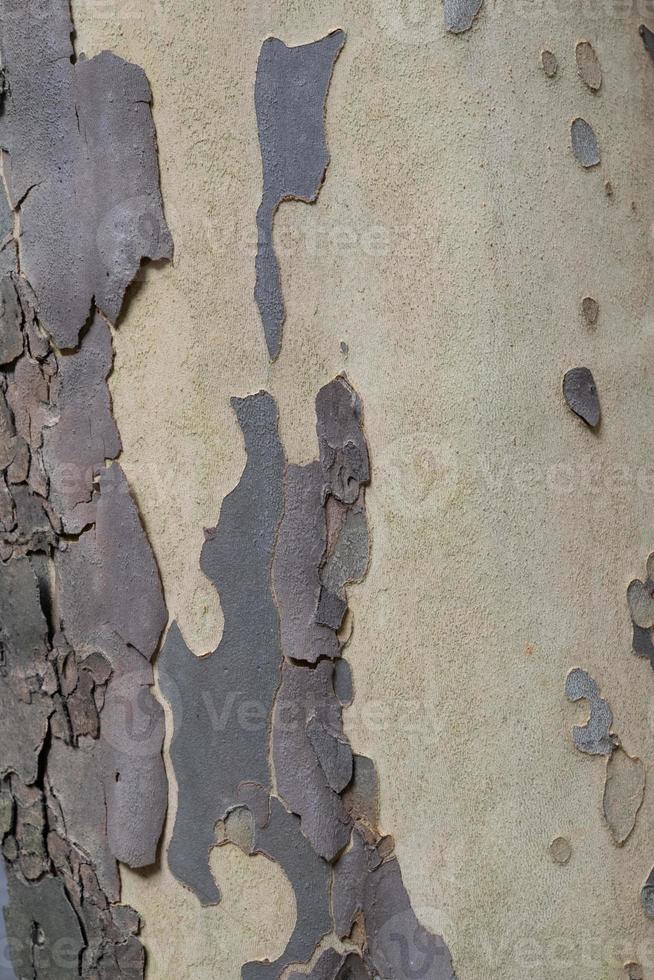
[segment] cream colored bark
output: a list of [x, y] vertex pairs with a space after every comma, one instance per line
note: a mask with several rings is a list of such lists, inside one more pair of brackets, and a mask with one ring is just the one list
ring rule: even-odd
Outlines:
[[[441, 3], [385, 0], [278, 2], [74, 0], [78, 53], [109, 49], [143, 66], [153, 87], [164, 200], [177, 252], [173, 266], [146, 271], [149, 288], [136, 291], [115, 337], [114, 408], [124, 444], [123, 461], [160, 564], [169, 609], [198, 655], [214, 646], [222, 626], [216, 595], [197, 564], [205, 526], [215, 524], [222, 499], [239, 479], [245, 456], [228, 397], [267, 388], [279, 401], [283, 439], [292, 461], [315, 457], [313, 398], [318, 388], [344, 369], [362, 398], [373, 469], [368, 505], [374, 547], [367, 579], [350, 593], [355, 632], [348, 650], [357, 692], [346, 722], [353, 746], [375, 759], [381, 775], [383, 829], [395, 836], [405, 882], [417, 913], [450, 945], [459, 979], [619, 980], [629, 959], [654, 977], [654, 926], [641, 909], [638, 893], [654, 861], [654, 775], [632, 836], [621, 850], [613, 843], [601, 813], [605, 760], [577, 753], [570, 731], [586, 714], [564, 698], [566, 672], [580, 665], [598, 681], [626, 749], [653, 770], [654, 676], [648, 663], [633, 656], [625, 590], [654, 548], [654, 352], [651, 225], [654, 205], [654, 67], [637, 32], [644, 12], [627, 3], [486, 2], [471, 31], [457, 37], [444, 32]], [[328, 98], [327, 133], [332, 161], [317, 205], [283, 204], [275, 226], [288, 314], [281, 357], [270, 366], [253, 297], [255, 221], [262, 181], [252, 92], [261, 41], [273, 33], [290, 45], [316, 39], [338, 26], [348, 34]], [[124, 874], [124, 899], [144, 914], [150, 978], [237, 980], [244, 960], [279, 954], [295, 920], [292, 890], [276, 867], [225, 849], [213, 854], [225, 887], [222, 906], [205, 910], [166, 870]], [[567, 410], [560, 391], [564, 371], [584, 364], [594, 372], [604, 412], [596, 435]], [[601, 166], [584, 171], [570, 152], [570, 122], [579, 115], [593, 124], [601, 147]], [[600, 59], [604, 84], [596, 95], [576, 75], [575, 44], [591, 40]], [[564, 868], [552, 862], [548, 845], [559, 835], [571, 841], [572, 858]], [[599, 322], [590, 330], [580, 313], [586, 295], [599, 302]], [[549, 80], [539, 64], [543, 47], [558, 55], [558, 75]]]

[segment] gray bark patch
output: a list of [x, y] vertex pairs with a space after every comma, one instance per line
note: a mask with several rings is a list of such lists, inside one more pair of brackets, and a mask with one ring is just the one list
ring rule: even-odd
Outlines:
[[0, 280], [0, 364], [5, 365], [17, 359], [23, 353], [22, 310], [12, 275], [5, 275]]
[[52, 877], [46, 877], [38, 883], [26, 884], [13, 875], [9, 876], [9, 903], [4, 912], [6, 929], [11, 943], [13, 965], [19, 977], [40, 980], [67, 980], [78, 975], [78, 967], [84, 942], [79, 922], [61, 881]]
[[6, 564], [0, 563], [0, 744], [2, 751], [0, 762], [0, 775], [4, 776], [11, 772], [18, 774], [26, 784], [34, 784], [38, 775], [39, 758], [46, 736], [49, 718], [53, 711], [52, 701], [42, 689], [42, 683], [48, 672], [48, 651], [47, 624], [42, 610], [37, 579], [29, 559], [23, 558]]
[[566, 401], [571, 410], [591, 428], [596, 428], [600, 421], [601, 413], [599, 398], [593, 375], [589, 368], [581, 367], [572, 369], [565, 374], [563, 381], [563, 393]]
[[273, 231], [275, 213], [281, 201], [293, 199], [310, 203], [317, 199], [329, 162], [325, 131], [325, 105], [334, 65], [345, 42], [345, 32], [338, 30], [315, 42], [295, 47], [288, 47], [278, 38], [268, 38], [262, 45], [256, 74], [255, 101], [263, 175], [262, 201], [257, 213], [258, 245], [256, 268], [255, 298], [261, 315], [269, 356], [273, 361], [280, 353], [285, 312], [278, 261], [274, 250]]
[[654, 918], [654, 868], [653, 868], [641, 890], [641, 902], [648, 916]]
[[579, 668], [574, 668], [567, 676], [565, 688], [568, 699], [574, 703], [584, 699], [589, 703], [590, 717], [586, 725], [573, 727], [573, 739], [578, 750], [591, 755], [611, 755], [617, 743], [616, 736], [611, 733], [613, 718], [612, 712], [607, 702], [600, 697], [598, 685], [587, 672]]
[[594, 130], [590, 124], [582, 118], [578, 117], [571, 123], [571, 143], [573, 152], [579, 163], [586, 169], [597, 166], [600, 162], [600, 153], [599, 144]]
[[242, 968], [242, 980], [276, 980], [287, 966], [295, 962], [307, 962], [322, 939], [331, 929], [330, 896], [331, 868], [315, 852], [300, 830], [298, 817], [288, 813], [279, 800], [272, 798], [271, 803], [271, 817], [265, 828], [256, 828], [255, 835], [254, 853], [263, 854], [278, 864], [287, 876], [295, 893], [297, 912], [297, 919], [294, 930], [282, 955], [274, 962], [250, 962]]
[[7, 877], [4, 862], [0, 859], [0, 950], [2, 950], [2, 959], [0, 962], [0, 980], [17, 980], [16, 975], [7, 954], [9, 947], [9, 937], [7, 933], [5, 921], [4, 910], [8, 904], [9, 900]]
[[116, 424], [113, 418], [107, 380], [113, 364], [113, 351], [110, 329], [96, 313], [79, 353], [61, 358], [58, 372], [53, 382], [52, 396], [56, 404], [57, 418], [43, 431], [43, 459], [50, 476], [50, 499], [61, 515], [64, 532], [78, 534], [93, 516], [90, 507], [94, 492], [94, 482], [105, 469], [105, 461], [116, 459], [122, 448]]
[[[200, 565], [220, 594], [225, 623], [223, 638], [215, 652], [199, 659], [188, 649], [175, 623], [169, 631], [160, 659], [160, 685], [173, 710], [174, 728], [171, 753], [179, 788], [177, 816], [167, 859], [176, 877], [194, 891], [203, 904], [217, 903], [221, 898], [209, 868], [209, 851], [215, 843], [214, 826], [239, 800], [239, 785], [251, 781], [269, 791], [271, 783], [268, 758], [268, 735], [274, 697], [280, 682], [281, 654], [278, 616], [272, 594], [271, 571], [274, 545], [282, 515], [285, 459], [277, 431], [277, 409], [270, 395], [263, 393], [232, 401], [244, 435], [247, 460], [239, 485], [224, 499], [217, 528], [207, 531]], [[214, 764], [202, 765], [202, 760], [216, 759]]]
[[90, 653], [98, 649], [105, 653], [114, 667], [124, 647], [130, 647], [148, 661], [152, 658], [167, 618], [157, 566], [124, 474], [118, 462], [103, 470], [93, 502], [93, 523], [89, 530], [57, 554], [55, 564], [59, 572], [58, 595], [66, 635], [76, 649]]
[[478, 15], [483, 4], [483, 0], [444, 0], [444, 17], [446, 30], [453, 33], [457, 34], [465, 32], [471, 28], [474, 21]]
[[408, 980], [416, 976], [431, 980], [454, 980], [455, 975], [449, 951], [441, 938], [430, 933], [420, 924], [412, 909], [408, 895], [404, 886], [398, 861], [395, 857], [383, 858], [375, 844], [367, 843], [361, 831], [357, 829], [353, 833], [351, 849], [335, 864], [332, 894], [332, 903], [336, 933], [342, 939], [349, 936], [357, 919], [362, 919], [367, 937], [366, 962], [373, 976], [391, 977], [395, 980]]

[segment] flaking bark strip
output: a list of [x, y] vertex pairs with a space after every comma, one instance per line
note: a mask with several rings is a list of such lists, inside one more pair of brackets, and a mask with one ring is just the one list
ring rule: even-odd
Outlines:
[[[263, 853], [279, 864], [294, 888], [298, 919], [285, 951], [277, 960], [244, 964], [243, 980], [274, 980], [315, 960], [321, 945], [349, 937], [359, 948], [346, 955], [324, 954], [311, 975], [333, 979], [420, 976], [428, 980], [450, 980], [455, 976], [445, 942], [422, 927], [412, 911], [394, 852], [394, 841], [378, 832], [378, 780], [372, 761], [353, 754], [343, 730], [342, 709], [353, 698], [352, 681], [338, 633], [341, 614], [333, 615], [335, 600], [347, 606], [347, 585], [366, 574], [369, 544], [364, 502], [371, 471], [360, 399], [341, 375], [318, 392], [316, 408], [319, 459], [302, 467], [286, 464], [278, 434], [276, 404], [266, 392], [233, 401], [245, 438], [247, 462], [238, 486], [224, 499], [217, 528], [208, 532], [200, 565], [219, 591], [225, 620], [222, 642], [214, 653], [199, 659], [191, 653], [173, 623], [160, 662], [160, 683], [172, 707], [174, 730], [171, 754], [179, 788], [178, 812], [168, 857], [172, 872], [206, 904], [221, 897], [209, 869], [209, 851], [217, 844], [235, 843], [248, 853]], [[325, 595], [332, 597], [326, 615]]]
[[[352, 822], [339, 793], [349, 784], [352, 774], [352, 753], [349, 743], [342, 734], [342, 707], [334, 692], [334, 666], [329, 660], [322, 660], [314, 669], [285, 662], [282, 674], [282, 683], [277, 697], [273, 719], [273, 757], [279, 794], [289, 808], [300, 816], [302, 830], [318, 854], [331, 862], [349, 841]], [[334, 753], [333, 767], [341, 777], [345, 771], [345, 785], [335, 790], [326, 771], [331, 766], [325, 757], [327, 748], [324, 744], [330, 737]], [[321, 739], [318, 732], [318, 725], [323, 733]]]
[[96, 313], [77, 355], [60, 358], [57, 373], [52, 383], [52, 399], [56, 406], [56, 417], [43, 430], [43, 461], [48, 471], [53, 474], [50, 490], [50, 500], [61, 515], [63, 531], [69, 534], [79, 534], [94, 516], [92, 503], [96, 480], [104, 470], [106, 461], [117, 459], [122, 448], [116, 424], [113, 418], [107, 380], [113, 364], [113, 350], [110, 330], [106, 322]]
[[[123, 472], [115, 461], [121, 449], [106, 382], [113, 360], [110, 330], [95, 305], [116, 319], [126, 287], [144, 255], [169, 255], [171, 241], [162, 214], [149, 88], [141, 70], [107, 54], [72, 64], [70, 9], [65, 0], [46, 0], [33, 17], [33, 5], [0, 0], [3, 27], [2, 50], [6, 84], [0, 130], [4, 177], [10, 189], [12, 208], [1, 194], [0, 297], [0, 839], [8, 880], [8, 901], [3, 912], [16, 976], [41, 980], [82, 977], [92, 980], [140, 980], [145, 966], [138, 914], [121, 902], [117, 858], [138, 867], [153, 862], [165, 814], [168, 792], [162, 758], [163, 712], [151, 694], [153, 656], [167, 617], [157, 568]], [[20, 253], [11, 233], [18, 221], [21, 233]], [[55, 954], [68, 939], [65, 960]]]
[[255, 296], [262, 320], [269, 355], [272, 361], [280, 354], [285, 313], [279, 266], [273, 243], [274, 217], [281, 202], [290, 199], [311, 203], [316, 201], [326, 174], [329, 159], [325, 131], [326, 100], [335, 63], [345, 42], [345, 32], [337, 30], [316, 42], [288, 48], [279, 38], [268, 38], [262, 45], [256, 73], [255, 101], [263, 176], [262, 200], [257, 213], [258, 247], [255, 264], [256, 275]]
[[273, 579], [277, 604], [280, 612], [281, 636], [285, 654], [292, 659], [315, 662], [322, 657], [336, 658], [341, 654], [335, 631], [315, 618], [321, 592], [320, 567], [325, 552], [327, 532], [323, 504], [323, 475], [320, 461], [306, 466], [289, 465], [286, 480], [287, 487], [286, 504], [273, 566]]

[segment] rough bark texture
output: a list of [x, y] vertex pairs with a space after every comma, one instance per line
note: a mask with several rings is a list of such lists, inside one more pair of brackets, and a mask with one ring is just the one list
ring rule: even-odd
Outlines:
[[167, 783], [162, 756], [164, 714], [152, 694], [152, 659], [167, 618], [158, 570], [120, 463], [121, 445], [106, 382], [113, 363], [112, 333], [105, 316], [116, 318], [143, 256], [164, 257], [172, 248], [161, 205], [149, 87], [141, 70], [108, 53], [90, 61], [75, 60], [68, 0], [17, 5], [6, 0], [1, 4], [3, 93], [0, 135], [7, 200], [2, 244], [0, 390], [0, 777], [0, 834], [7, 881], [5, 965], [19, 978], [142, 978], [145, 960], [138, 913], [120, 902], [118, 859], [136, 868], [154, 863], [167, 805]]

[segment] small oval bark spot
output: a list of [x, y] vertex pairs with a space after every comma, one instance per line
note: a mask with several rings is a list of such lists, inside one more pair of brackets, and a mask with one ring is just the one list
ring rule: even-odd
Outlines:
[[554, 78], [558, 71], [558, 60], [555, 54], [551, 51], [545, 48], [541, 53], [541, 64], [544, 72], [548, 78]]
[[627, 599], [632, 620], [635, 625], [643, 629], [651, 629], [654, 625], [654, 598], [644, 583], [636, 578], [629, 585], [627, 591]]
[[593, 326], [597, 323], [599, 312], [599, 306], [596, 300], [591, 297], [585, 297], [582, 301], [582, 314], [586, 322], [589, 326]]
[[643, 970], [639, 963], [631, 961], [625, 964], [624, 969], [626, 980], [643, 980], [644, 976]]
[[571, 143], [574, 154], [580, 164], [585, 168], [591, 168], [598, 165], [600, 161], [600, 153], [598, 141], [595, 133], [591, 125], [582, 118], [578, 117], [571, 123]]
[[564, 377], [563, 384], [563, 393], [566, 401], [571, 410], [583, 420], [590, 428], [595, 428], [600, 420], [600, 405], [596, 386], [591, 370], [585, 367], [569, 370]]
[[602, 76], [601, 67], [596, 53], [591, 43], [587, 41], [580, 41], [576, 47], [576, 57], [577, 69], [579, 76], [588, 87], [594, 92], [599, 91], [602, 83]]
[[551, 843], [549, 848], [551, 857], [554, 862], [559, 865], [564, 866], [568, 864], [572, 855], [572, 848], [570, 843], [565, 837], [556, 837]]

